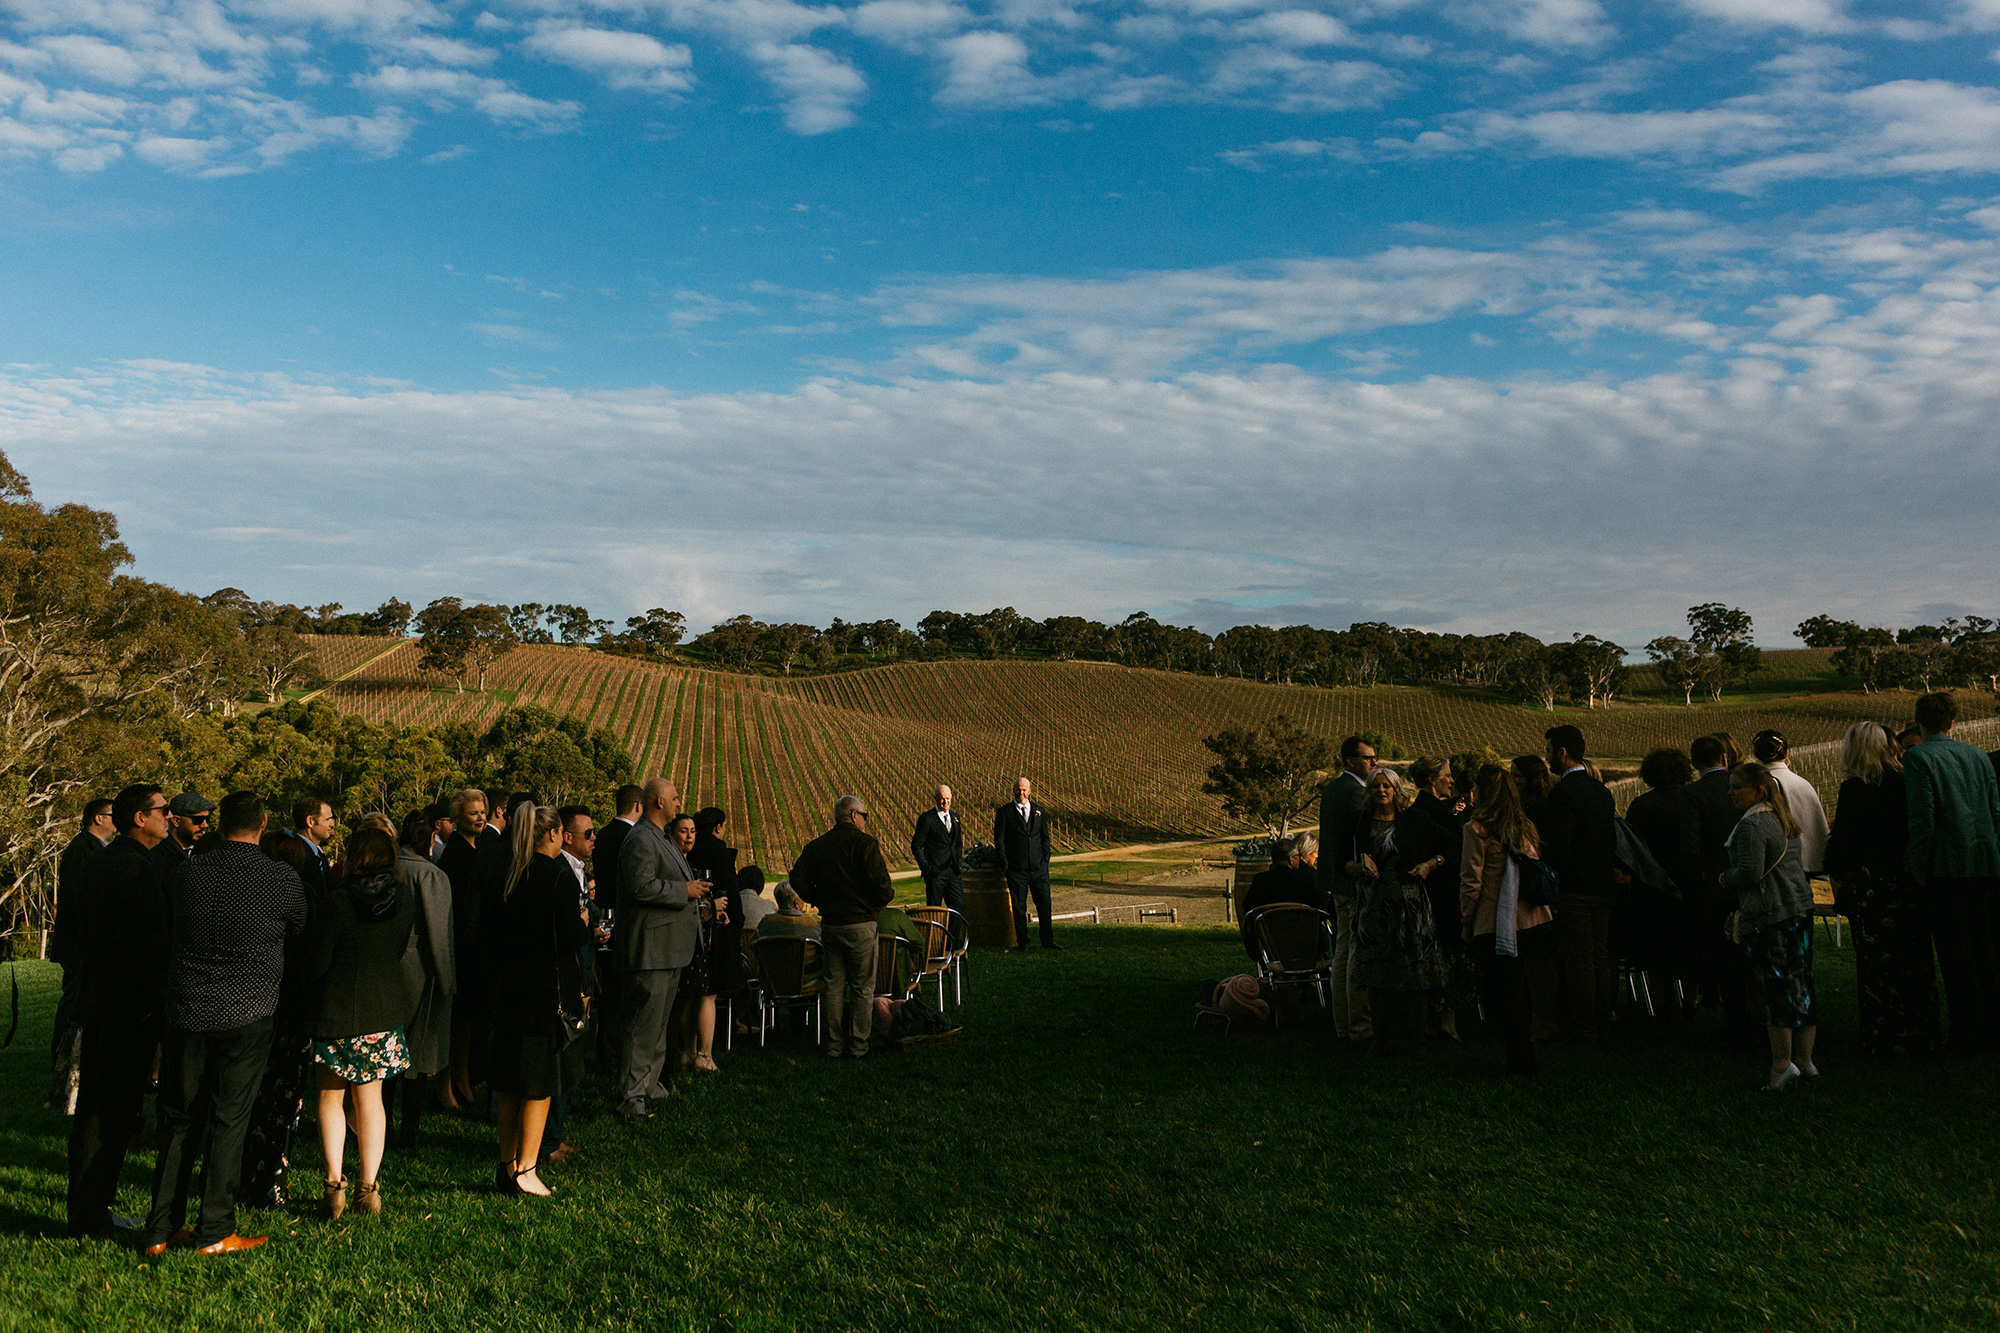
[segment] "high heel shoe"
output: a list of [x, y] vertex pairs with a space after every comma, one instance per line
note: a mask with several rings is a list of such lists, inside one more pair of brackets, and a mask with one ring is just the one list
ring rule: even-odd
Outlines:
[[1781, 1073], [1776, 1081], [1768, 1084], [1760, 1090], [1766, 1092], [1775, 1093], [1784, 1091], [1801, 1078], [1802, 1072], [1796, 1064], [1788, 1064], [1785, 1070]]
[[1813, 1080], [1819, 1077], [1820, 1073], [1815, 1064], [1809, 1061], [1799, 1066], [1800, 1074], [1805, 1080]]

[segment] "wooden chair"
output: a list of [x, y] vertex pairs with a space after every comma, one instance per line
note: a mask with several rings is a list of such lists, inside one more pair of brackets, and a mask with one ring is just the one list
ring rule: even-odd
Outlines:
[[[923, 965], [916, 946], [901, 937], [885, 933], [878, 935], [878, 951], [875, 988], [875, 998], [887, 998], [893, 1003], [904, 1001], [914, 994], [923, 977]], [[906, 960], [909, 965], [909, 977], [907, 982], [899, 982], [896, 977], [898, 958]]]
[[815, 1043], [823, 1042], [823, 1015], [821, 1003], [824, 986], [819, 963], [821, 949], [819, 943], [803, 936], [779, 936], [757, 940], [754, 946], [759, 1010], [759, 1045], [763, 1046], [780, 1006], [809, 1003], [813, 1008]]

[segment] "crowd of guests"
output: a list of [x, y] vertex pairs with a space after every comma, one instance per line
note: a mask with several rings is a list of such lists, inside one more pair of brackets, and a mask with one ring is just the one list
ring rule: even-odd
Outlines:
[[[416, 1149], [426, 1107], [491, 1116], [497, 1144], [494, 1187], [507, 1195], [550, 1196], [542, 1167], [575, 1155], [563, 1136], [569, 1098], [591, 1062], [616, 1084], [616, 1115], [643, 1120], [686, 1071], [713, 1071], [719, 999], [743, 1035], [763, 1018], [744, 959], [758, 939], [814, 941], [825, 961], [803, 988], [825, 995], [828, 1055], [867, 1056], [877, 1015], [893, 1015], [875, 989], [878, 929], [921, 946], [925, 936], [891, 901], [890, 874], [860, 798], [840, 797], [832, 830], [809, 845], [770, 899], [760, 867], [738, 864], [721, 808], [684, 813], [674, 784], [658, 779], [616, 791], [616, 817], [600, 831], [588, 809], [471, 788], [395, 822], [379, 812], [361, 816], [333, 855], [339, 822], [329, 802], [306, 797], [279, 829], [256, 792], [210, 800], [141, 783], [85, 807], [80, 832], [60, 858], [52, 957], [63, 966], [51, 1102], [72, 1112], [68, 1228], [73, 1236], [127, 1233], [151, 1255], [178, 1248], [228, 1255], [266, 1242], [237, 1231], [237, 1203], [279, 1207], [295, 1199], [294, 1138], [311, 1104], [324, 1171], [318, 1207], [329, 1218], [380, 1213], [385, 1152]], [[142, 1219], [114, 1215], [116, 1186], [153, 1092], [159, 1140], [150, 1210]]]
[[[1532, 1076], [1539, 1042], [1603, 1045], [1611, 1031], [1620, 965], [1659, 981], [1667, 1018], [1715, 1008], [1732, 1045], [1769, 1051], [1768, 1091], [1820, 1075], [1814, 1052], [1819, 1006], [1814, 970], [1814, 878], [1825, 877], [1855, 936], [1861, 1051], [1887, 1057], [1936, 1051], [1942, 1029], [1933, 975], [1943, 973], [1951, 1050], [1972, 1054], [2000, 1050], [2000, 758], [1951, 738], [1958, 705], [1947, 692], [1917, 699], [1915, 726], [1897, 734], [1872, 721], [1851, 725], [1841, 743], [1842, 782], [1831, 825], [1814, 785], [1791, 768], [1783, 734], [1759, 731], [1747, 756], [1725, 732], [1648, 753], [1639, 772], [1645, 787], [1622, 818], [1575, 725], [1550, 728], [1545, 753], [1459, 776], [1443, 758], [1419, 757], [1404, 775], [1378, 764], [1374, 746], [1357, 735], [1341, 745], [1342, 771], [1323, 787], [1318, 834], [1280, 840], [1241, 904], [1245, 949], [1263, 959], [1258, 909], [1300, 903], [1326, 912], [1332, 925], [1331, 1010], [1336, 1032], [1386, 1057], [1399, 1035], [1423, 1056], [1436, 1036], [1455, 1040], [1458, 1015], [1481, 1005], [1502, 1036], [1509, 1070]], [[1212, 991], [1215, 1007], [1257, 1024], [1272, 999], [1245, 976]]]

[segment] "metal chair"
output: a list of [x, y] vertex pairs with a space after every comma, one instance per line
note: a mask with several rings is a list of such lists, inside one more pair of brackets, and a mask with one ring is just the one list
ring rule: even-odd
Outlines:
[[[893, 1003], [901, 1003], [915, 993], [923, 978], [923, 964], [917, 946], [899, 936], [884, 933], [878, 936], [878, 951], [876, 971], [875, 998], [888, 998]], [[899, 955], [907, 959], [909, 966], [908, 982], [898, 982], [896, 975]]]
[[804, 936], [779, 936], [757, 940], [754, 946], [759, 1010], [759, 1045], [763, 1046], [780, 1006], [810, 1003], [813, 1009], [815, 1044], [823, 1042], [823, 1013], [821, 1003], [824, 988], [819, 961], [821, 950], [819, 943]]
[[906, 908], [906, 913], [915, 921], [935, 921], [944, 926], [950, 953], [950, 967], [953, 975], [954, 1003], [962, 1003], [964, 969], [969, 950], [969, 939], [962, 913], [945, 906]]
[[[1255, 909], [1245, 918], [1258, 948], [1257, 968], [1259, 977], [1278, 990], [1288, 986], [1310, 986], [1322, 1009], [1331, 1008], [1331, 992], [1333, 920], [1326, 912], [1303, 904], [1274, 904]], [[1275, 1024], [1279, 1008], [1273, 1007]]]
[[928, 918], [915, 918], [915, 923], [924, 935], [922, 970], [918, 977], [919, 988], [925, 978], [935, 978], [940, 1014], [945, 1010], [944, 986], [946, 974], [951, 970], [953, 957], [946, 928], [943, 924]]

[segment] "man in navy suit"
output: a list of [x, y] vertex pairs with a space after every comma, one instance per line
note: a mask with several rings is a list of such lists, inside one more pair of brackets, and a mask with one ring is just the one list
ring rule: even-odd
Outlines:
[[1040, 938], [1043, 949], [1062, 949], [1053, 939], [1051, 895], [1049, 872], [1051, 844], [1046, 809], [1032, 800], [1032, 783], [1024, 776], [1015, 781], [1015, 799], [996, 808], [993, 841], [1007, 879], [1013, 910], [1017, 950], [1027, 949], [1026, 907], [1029, 894], [1033, 896], [1040, 919]]
[[911, 843], [911, 853], [925, 880], [927, 903], [931, 906], [945, 905], [962, 916], [964, 911], [962, 876], [963, 827], [961, 817], [952, 810], [953, 793], [948, 786], [940, 785], [936, 790], [934, 807], [918, 815]]

